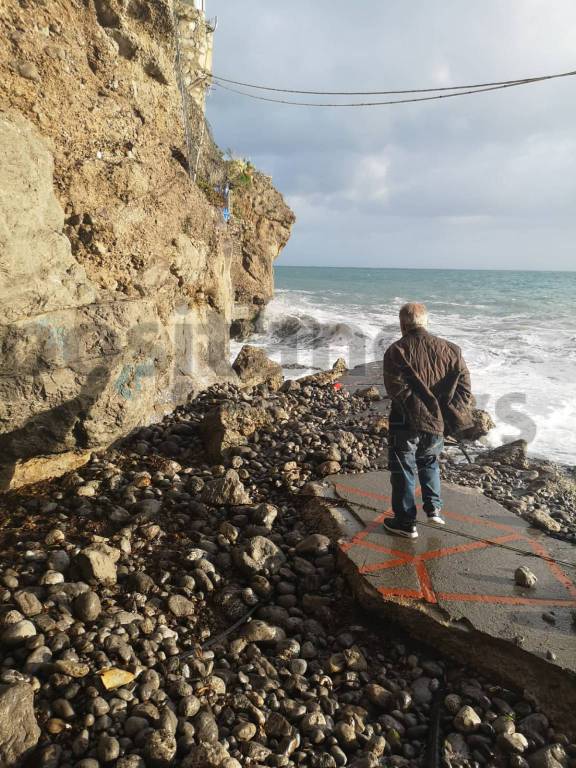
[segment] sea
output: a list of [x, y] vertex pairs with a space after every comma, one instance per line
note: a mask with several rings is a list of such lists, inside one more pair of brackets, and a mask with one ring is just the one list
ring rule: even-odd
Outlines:
[[[275, 297], [265, 310], [250, 343], [263, 347], [270, 357], [283, 365], [286, 377], [297, 378], [312, 371], [330, 367], [338, 357], [344, 357], [350, 367], [381, 359], [387, 346], [399, 337], [398, 310], [407, 301], [425, 302], [430, 313], [429, 331], [459, 344], [469, 367], [478, 406], [489, 410], [497, 426], [484, 441], [492, 447], [521, 437], [528, 441], [530, 454], [570, 465], [576, 464], [576, 272], [347, 268], [278, 266], [275, 270]], [[234, 343], [233, 354], [242, 346]]]

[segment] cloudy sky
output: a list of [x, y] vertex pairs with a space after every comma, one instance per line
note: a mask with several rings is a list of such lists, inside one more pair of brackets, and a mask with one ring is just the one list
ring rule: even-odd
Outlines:
[[[286, 265], [556, 269], [576, 269], [576, 81], [575, 77], [535, 85], [436, 102], [360, 109], [317, 109], [262, 103], [213, 88], [207, 113], [219, 144], [252, 161], [272, 177], [298, 216], [294, 234], [279, 263]], [[219, 20], [215, 41], [215, 74], [237, 80], [294, 89], [350, 91], [432, 87], [517, 78], [576, 69], [576, 3], [572, 0], [436, 0], [364, 0], [354, 3], [341, 0], [207, 0], [207, 14]]]

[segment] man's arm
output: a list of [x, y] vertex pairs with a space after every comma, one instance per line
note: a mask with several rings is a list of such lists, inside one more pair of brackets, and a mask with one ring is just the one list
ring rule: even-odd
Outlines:
[[452, 404], [462, 412], [475, 406], [475, 399], [472, 393], [470, 373], [460, 350], [459, 349], [458, 360], [458, 379], [453, 398]]
[[407, 379], [403, 358], [399, 356], [395, 348], [391, 347], [385, 352], [383, 368], [385, 389], [389, 397], [397, 402], [405, 411], [405, 406], [408, 400], [413, 394], [412, 390]]

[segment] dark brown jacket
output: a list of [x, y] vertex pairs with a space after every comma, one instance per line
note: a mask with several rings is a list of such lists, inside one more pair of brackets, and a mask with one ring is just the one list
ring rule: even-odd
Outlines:
[[456, 434], [472, 424], [471, 412], [474, 405], [474, 399], [471, 392], [470, 376], [459, 346], [428, 333], [425, 329], [420, 328], [409, 332], [388, 348], [384, 357], [384, 381], [387, 393], [392, 399], [390, 418], [390, 430], [409, 429], [437, 434]]

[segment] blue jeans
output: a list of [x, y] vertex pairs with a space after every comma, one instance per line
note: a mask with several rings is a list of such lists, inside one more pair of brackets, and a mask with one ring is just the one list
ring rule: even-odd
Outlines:
[[415, 496], [417, 474], [421, 486], [424, 511], [429, 515], [442, 508], [440, 480], [440, 471], [438, 459], [444, 445], [443, 436], [437, 434], [408, 430], [390, 432], [389, 439], [389, 469], [391, 473], [392, 497], [392, 508], [395, 518], [402, 523], [411, 524], [415, 523], [417, 512]]

